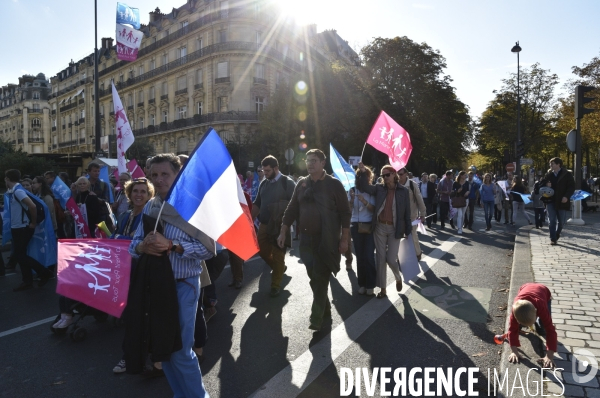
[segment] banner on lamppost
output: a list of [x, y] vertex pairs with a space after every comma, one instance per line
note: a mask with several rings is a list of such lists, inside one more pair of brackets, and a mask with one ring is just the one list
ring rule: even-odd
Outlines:
[[140, 16], [139, 9], [130, 7], [125, 4], [117, 2], [117, 9], [116, 20], [117, 24], [127, 24], [132, 25], [136, 29], [140, 29]]
[[117, 54], [117, 58], [120, 60], [131, 61], [135, 61], [142, 41], [143, 33], [125, 25], [117, 23], [116, 28]]

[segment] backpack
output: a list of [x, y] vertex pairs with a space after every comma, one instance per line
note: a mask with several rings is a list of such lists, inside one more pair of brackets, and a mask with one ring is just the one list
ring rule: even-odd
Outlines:
[[[39, 199], [34, 197], [34, 195], [27, 191], [28, 190], [22, 189], [32, 201], [36, 207], [36, 225], [39, 225], [43, 223], [45, 219], [45, 213], [43, 205], [35, 199]], [[28, 207], [25, 207], [17, 197], [17, 201], [22, 208], [22, 222], [25, 222], [25, 214], [26, 214], [30, 221], [32, 216], [30, 216]]]

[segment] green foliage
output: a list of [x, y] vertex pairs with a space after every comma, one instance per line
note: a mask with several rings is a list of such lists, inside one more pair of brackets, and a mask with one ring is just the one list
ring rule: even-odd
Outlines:
[[11, 169], [18, 169], [22, 175], [28, 175], [32, 177], [43, 175], [44, 172], [52, 170], [57, 171], [55, 163], [40, 157], [30, 157], [20, 149], [16, 152], [10, 143], [0, 140], [0, 175], [4, 176], [5, 171]]
[[154, 156], [155, 152], [154, 147], [149, 140], [143, 139], [138, 139], [134, 141], [132, 145], [128, 148], [127, 153], [127, 159], [133, 159], [135, 158], [138, 163], [143, 165], [148, 157]]

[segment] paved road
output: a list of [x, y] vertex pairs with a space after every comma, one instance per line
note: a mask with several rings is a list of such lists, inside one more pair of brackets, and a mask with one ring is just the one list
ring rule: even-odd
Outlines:
[[[206, 359], [201, 367], [207, 389], [212, 396], [233, 397], [254, 396], [340, 396], [340, 368], [363, 368], [388, 367], [480, 367], [478, 387], [482, 395], [487, 395], [487, 369], [498, 368], [500, 358], [498, 347], [492, 343], [493, 335], [503, 329], [510, 278], [515, 227], [496, 224], [491, 232], [485, 234], [482, 213], [478, 208], [474, 231], [465, 230], [461, 237], [448, 228], [443, 232], [434, 227], [430, 236], [421, 238], [425, 255], [420, 266], [428, 271], [401, 297], [394, 292], [384, 301], [357, 295], [356, 272], [343, 270], [331, 282], [330, 296], [333, 304], [333, 322], [315, 335], [307, 328], [311, 297], [307, 276], [294, 248], [287, 258], [288, 272], [283, 293], [276, 299], [269, 298], [270, 270], [260, 258], [246, 263], [244, 287], [240, 290], [228, 288], [229, 276], [227, 269], [216, 283], [219, 296], [218, 312], [209, 323], [209, 339], [205, 351]], [[132, 396], [167, 397], [172, 395], [165, 379], [146, 379], [140, 376], [113, 375], [111, 369], [120, 360], [123, 331], [111, 322], [98, 323], [91, 319], [84, 320], [89, 333], [85, 341], [76, 344], [67, 337], [50, 334], [48, 322], [19, 331], [13, 329], [55, 316], [58, 311], [54, 280], [43, 288], [17, 293], [11, 291], [20, 281], [20, 275], [9, 275], [0, 279], [0, 347], [3, 363], [0, 367], [0, 397], [54, 397], [75, 396], [98, 397], [127, 397]], [[363, 385], [360, 395], [367, 396]], [[388, 283], [394, 283], [389, 274]]]

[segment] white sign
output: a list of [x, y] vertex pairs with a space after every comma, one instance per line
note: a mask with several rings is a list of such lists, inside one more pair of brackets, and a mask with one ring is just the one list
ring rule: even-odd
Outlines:
[[532, 165], [533, 163], [533, 159], [529, 158], [521, 158], [520, 161], [521, 165]]
[[249, 161], [248, 163], [248, 167], [251, 168], [255, 167], [254, 166], [254, 162], [253, 161]]
[[293, 161], [294, 153], [293, 149], [289, 148], [285, 150], [285, 157], [287, 161]]
[[358, 166], [359, 161], [360, 163], [361, 157], [359, 156], [349, 156], [348, 161], [349, 164], [353, 166]]

